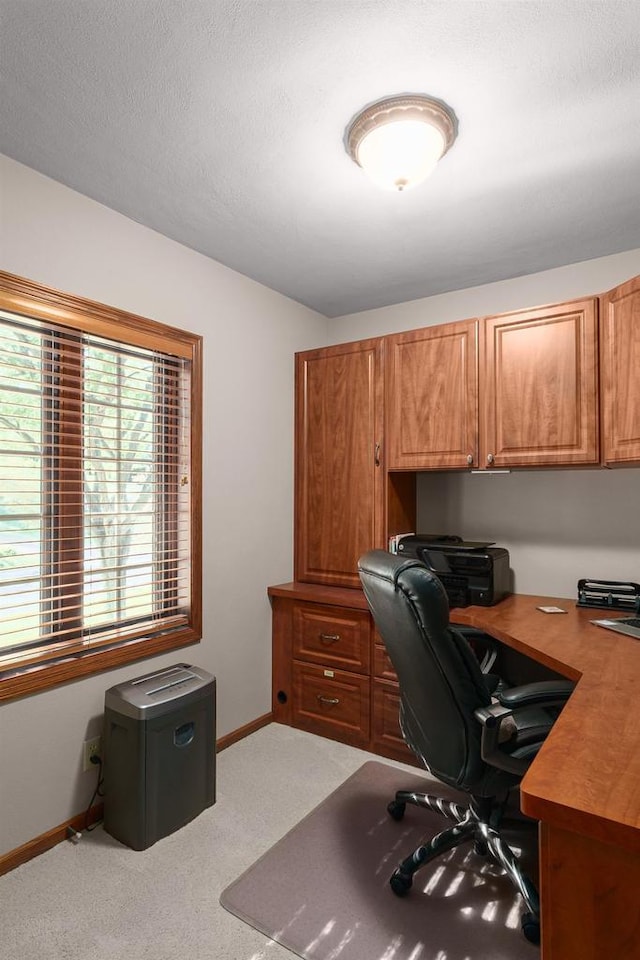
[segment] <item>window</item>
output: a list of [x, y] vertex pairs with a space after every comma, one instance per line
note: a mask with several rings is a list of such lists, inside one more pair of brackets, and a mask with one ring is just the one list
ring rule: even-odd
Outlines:
[[199, 640], [201, 627], [200, 524], [201, 339], [186, 332], [44, 288], [0, 272], [0, 700]]

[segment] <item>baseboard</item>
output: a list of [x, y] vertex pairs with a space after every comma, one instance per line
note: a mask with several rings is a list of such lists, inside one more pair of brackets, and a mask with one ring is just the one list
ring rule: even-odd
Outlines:
[[216, 743], [216, 752], [218, 753], [235, 743], [274, 721], [273, 713], [270, 712], [259, 717], [247, 724], [218, 739]]
[[103, 814], [103, 803], [98, 803], [90, 808], [87, 815], [85, 811], [77, 815], [4, 855], [0, 855], [0, 875], [7, 873], [18, 866], [43, 853], [69, 837], [69, 829], [79, 832], [101, 819]]
[[[103, 814], [103, 804], [99, 803], [90, 808], [88, 815], [84, 812], [78, 814], [68, 820], [4, 855], [0, 855], [0, 876], [12, 870], [18, 866], [45, 852], [64, 840], [68, 838], [70, 828], [80, 833], [87, 825], [91, 825], [101, 819]], [[270, 712], [220, 738], [216, 742], [216, 752], [223, 750], [273, 721], [273, 714]]]

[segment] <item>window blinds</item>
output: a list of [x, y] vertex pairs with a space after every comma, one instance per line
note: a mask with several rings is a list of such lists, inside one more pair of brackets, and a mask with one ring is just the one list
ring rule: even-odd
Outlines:
[[187, 623], [190, 607], [190, 360], [0, 311], [0, 663], [48, 660], [83, 649], [171, 631]]

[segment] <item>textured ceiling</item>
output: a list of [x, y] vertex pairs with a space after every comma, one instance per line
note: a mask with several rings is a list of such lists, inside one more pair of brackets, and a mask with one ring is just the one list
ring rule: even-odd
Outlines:
[[[132, 218], [330, 316], [475, 285], [640, 246], [640, 6], [627, 0], [429, 2], [418, 0], [3, 0], [1, 128], [2, 152]], [[419, 91], [447, 101], [458, 117], [459, 137], [428, 182], [405, 194], [386, 193], [371, 185], [343, 149], [344, 127], [360, 108], [380, 97]]]

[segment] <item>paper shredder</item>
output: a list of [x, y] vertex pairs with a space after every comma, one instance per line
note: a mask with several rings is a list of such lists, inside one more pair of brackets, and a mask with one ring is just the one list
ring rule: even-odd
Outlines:
[[181, 663], [111, 687], [105, 692], [104, 828], [114, 837], [135, 850], [142, 850], [181, 827], [215, 802], [215, 677], [196, 666]]

